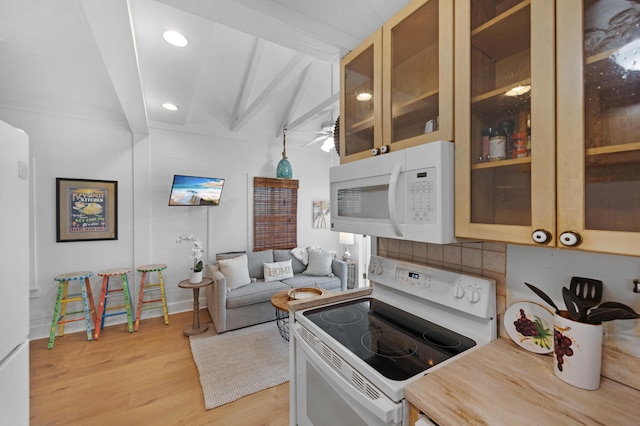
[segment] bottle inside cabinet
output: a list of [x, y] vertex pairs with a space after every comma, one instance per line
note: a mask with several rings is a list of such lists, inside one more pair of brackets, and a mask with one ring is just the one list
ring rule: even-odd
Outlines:
[[438, 0], [432, 0], [427, 2], [405, 18], [391, 30], [391, 110], [392, 120], [391, 143], [438, 130], [439, 122], [439, 4]]
[[640, 196], [640, 143], [640, 45], [640, 3], [629, 1], [602, 1], [584, 0], [584, 81], [585, 181], [585, 225], [586, 229], [640, 232]]
[[[471, 186], [471, 221], [477, 223], [520, 225], [531, 225], [531, 154], [535, 152], [535, 141], [531, 139], [530, 117], [532, 88], [531, 81], [531, 0], [515, 1], [476, 0], [471, 2], [471, 106]], [[487, 156], [486, 136], [489, 132], [489, 151]]]

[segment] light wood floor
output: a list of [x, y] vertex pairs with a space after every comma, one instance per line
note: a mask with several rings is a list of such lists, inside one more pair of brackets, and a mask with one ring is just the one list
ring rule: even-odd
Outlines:
[[[170, 315], [170, 325], [164, 325], [161, 317], [141, 321], [139, 332], [128, 333], [125, 325], [105, 327], [98, 341], [86, 341], [86, 333], [74, 333], [56, 338], [54, 349], [47, 350], [47, 339], [30, 341], [30, 425], [113, 425], [117, 426], [136, 425], [288, 425], [289, 389], [288, 382], [209, 411], [205, 410], [197, 369], [191, 354], [188, 338], [183, 336], [182, 329], [192, 323], [192, 312]], [[212, 321], [204, 308], [200, 313], [201, 322]]]

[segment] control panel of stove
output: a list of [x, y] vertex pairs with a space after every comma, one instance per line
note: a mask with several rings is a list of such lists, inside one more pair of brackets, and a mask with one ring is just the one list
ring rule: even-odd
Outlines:
[[492, 316], [495, 309], [495, 280], [487, 278], [468, 275], [436, 268], [376, 256], [372, 256], [369, 265], [369, 279], [375, 288], [376, 283], [461, 311], [480, 317], [485, 318]]

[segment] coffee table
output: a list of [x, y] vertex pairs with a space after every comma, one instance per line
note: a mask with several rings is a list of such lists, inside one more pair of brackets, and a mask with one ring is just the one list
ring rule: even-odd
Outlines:
[[[287, 289], [278, 292], [273, 295], [271, 299], [271, 303], [276, 309], [276, 323], [281, 336], [288, 341], [289, 339], [289, 306], [291, 300], [289, 294], [292, 289]], [[294, 289], [302, 292], [306, 290], [316, 292], [318, 293], [316, 297], [327, 293], [328, 291], [317, 288]]]
[[194, 312], [193, 317], [193, 327], [186, 327], [182, 333], [186, 336], [190, 336], [202, 334], [209, 328], [209, 324], [202, 325], [200, 324], [199, 315], [199, 289], [213, 283], [213, 279], [204, 277], [200, 283], [191, 283], [188, 278], [182, 281], [177, 285], [181, 288], [192, 289], [193, 291], [194, 301], [193, 308]]

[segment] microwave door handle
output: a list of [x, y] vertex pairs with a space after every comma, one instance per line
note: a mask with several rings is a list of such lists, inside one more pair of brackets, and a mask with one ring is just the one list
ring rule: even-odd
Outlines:
[[397, 213], [396, 203], [397, 197], [396, 197], [402, 163], [398, 162], [394, 167], [392, 171], [389, 183], [388, 200], [389, 212], [391, 223], [393, 227], [394, 231], [397, 236], [401, 237], [403, 236], [398, 222]]

